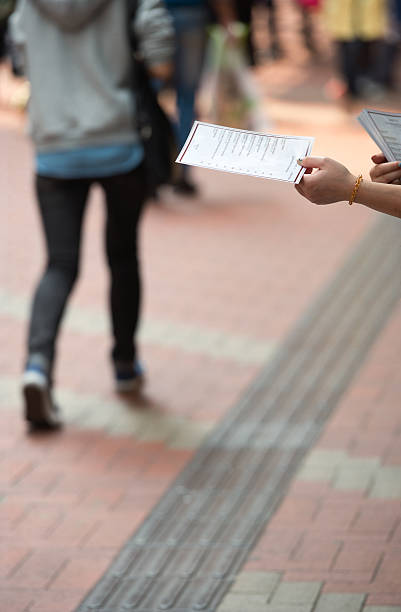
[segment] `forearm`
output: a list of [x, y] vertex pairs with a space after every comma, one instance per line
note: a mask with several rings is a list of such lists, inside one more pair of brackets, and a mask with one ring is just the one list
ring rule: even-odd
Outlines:
[[360, 186], [356, 196], [355, 201], [377, 211], [401, 218], [401, 186], [397, 185], [364, 181]]
[[[299, 184], [295, 186], [299, 193], [313, 203], [323, 205], [339, 202], [346, 201], [359, 203], [377, 211], [401, 218], [401, 185], [387, 182], [379, 182], [366, 180], [361, 182], [359, 178], [350, 173], [344, 165], [330, 158], [316, 157], [309, 157], [298, 160], [299, 164], [308, 170], [317, 169], [317, 171], [305, 174]], [[384, 173], [386, 180], [397, 178], [397, 183], [399, 179], [398, 175], [400, 170], [398, 162], [396, 162], [397, 173], [393, 177], [394, 167], [385, 168], [391, 172]], [[375, 172], [373, 175], [376, 179]]]
[[173, 63], [162, 63], [150, 65], [147, 68], [148, 73], [152, 78], [160, 80], [164, 82], [168, 80], [172, 76], [173, 72]]
[[148, 69], [152, 69], [155, 65], [158, 72], [158, 65], [165, 65], [172, 61], [175, 47], [174, 29], [172, 24], [171, 17], [162, 0], [150, 0], [146, 2], [143, 0], [139, 1], [134, 23], [135, 35], [140, 53], [143, 58]]

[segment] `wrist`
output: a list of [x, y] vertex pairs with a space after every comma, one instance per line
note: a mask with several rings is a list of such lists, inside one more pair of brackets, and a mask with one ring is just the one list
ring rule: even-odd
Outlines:
[[345, 182], [344, 189], [344, 200], [348, 201], [351, 194], [357, 181], [358, 175], [356, 175], [349, 173]]
[[348, 192], [348, 201], [349, 205], [352, 205], [356, 200], [357, 202], [357, 196], [360, 188], [363, 181], [363, 176], [364, 175], [360, 174], [357, 176], [351, 175], [351, 188]]

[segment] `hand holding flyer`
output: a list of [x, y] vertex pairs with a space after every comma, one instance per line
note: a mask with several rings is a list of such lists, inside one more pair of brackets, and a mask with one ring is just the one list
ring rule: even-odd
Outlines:
[[233, 173], [243, 174], [258, 177], [289, 182], [298, 184], [305, 172], [305, 168], [300, 167], [297, 163], [297, 159], [310, 155], [314, 139], [310, 137], [288, 136], [266, 134], [196, 121], [176, 161], [180, 163]]

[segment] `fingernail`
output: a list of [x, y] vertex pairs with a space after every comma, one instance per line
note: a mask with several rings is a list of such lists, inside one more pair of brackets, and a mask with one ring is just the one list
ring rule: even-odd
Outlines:
[[[301, 165], [303, 164], [303, 160], [302, 158], [298, 158], [297, 160], [297, 164]], [[401, 164], [400, 165], [401, 167]]]

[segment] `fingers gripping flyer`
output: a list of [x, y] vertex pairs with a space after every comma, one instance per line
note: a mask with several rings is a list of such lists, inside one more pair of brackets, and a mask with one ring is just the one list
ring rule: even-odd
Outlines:
[[310, 155], [314, 141], [312, 137], [289, 136], [266, 134], [222, 126], [196, 121], [182, 149], [177, 158], [178, 163], [202, 167], [211, 169], [263, 178], [289, 182], [298, 184], [306, 170], [297, 164], [297, 159], [306, 157]]

